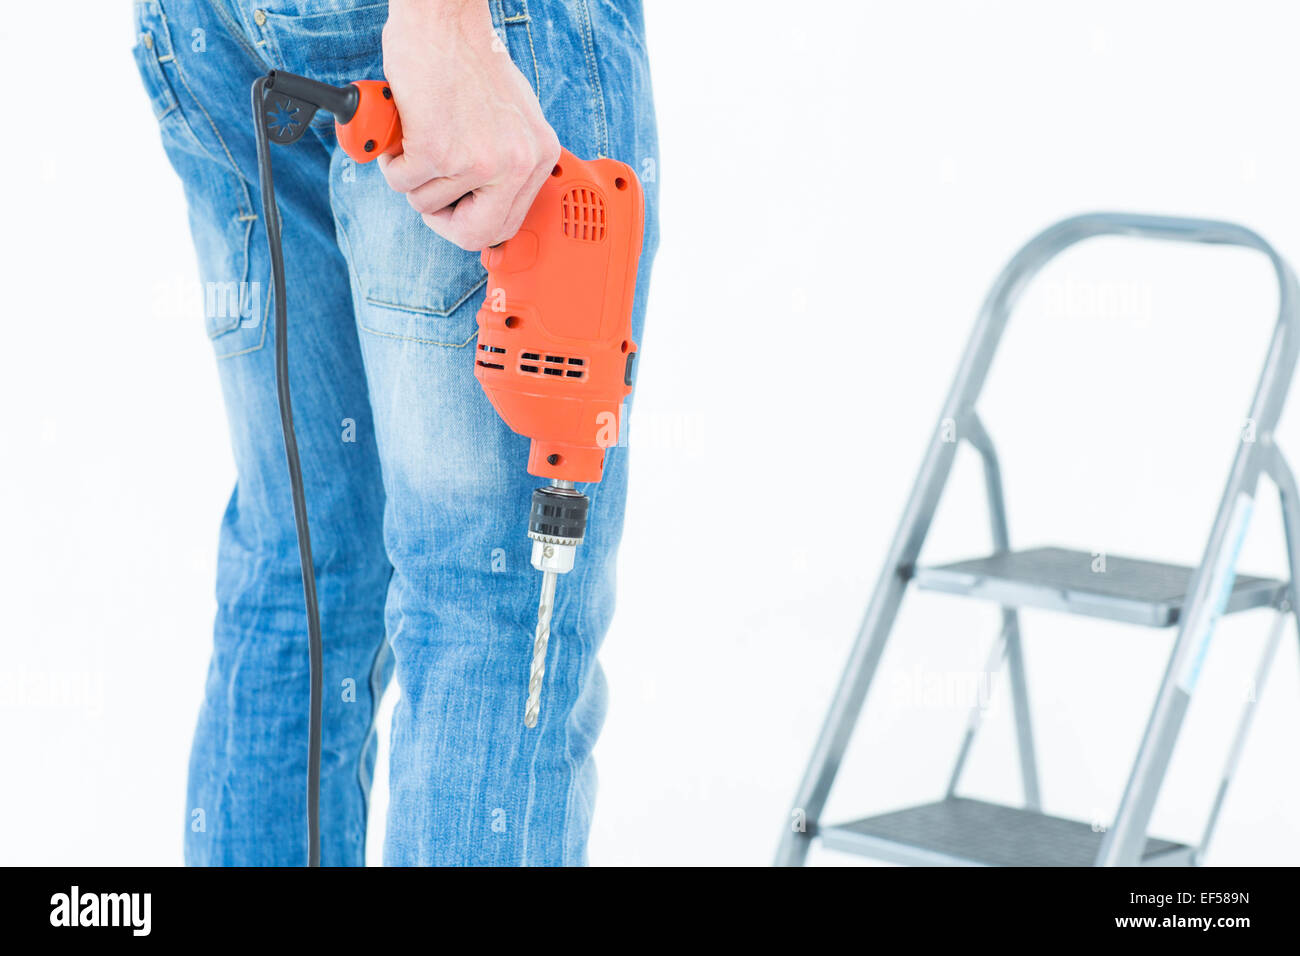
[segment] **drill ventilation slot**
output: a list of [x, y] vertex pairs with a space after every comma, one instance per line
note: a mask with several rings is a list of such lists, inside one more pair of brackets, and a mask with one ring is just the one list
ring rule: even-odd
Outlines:
[[586, 359], [533, 352], [520, 352], [519, 371], [526, 374], [574, 379], [581, 379], [585, 377], [586, 369]]
[[[481, 352], [505, 355], [506, 349], [499, 347], [482, 344], [478, 344], [478, 348]], [[498, 370], [504, 370], [504, 364], [488, 361], [481, 358], [476, 362], [481, 367]]]
[[595, 190], [584, 187], [573, 187], [561, 197], [562, 224], [564, 234], [572, 239], [588, 242], [601, 242], [605, 236], [606, 220], [604, 199]]

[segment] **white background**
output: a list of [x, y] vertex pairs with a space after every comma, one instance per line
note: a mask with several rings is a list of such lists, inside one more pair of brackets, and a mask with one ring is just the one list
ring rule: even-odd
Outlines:
[[[1296, 61], [1300, 12], [1292, 3], [1018, 2], [736, 4], [652, 1], [647, 16], [662, 141], [663, 228], [632, 433], [634, 473], [621, 564], [620, 608], [603, 654], [613, 698], [597, 754], [602, 783], [590, 855], [595, 864], [764, 864], [768, 861], [982, 295], [1007, 258], [1036, 231], [1064, 215], [1101, 208], [1227, 218], [1245, 223], [1300, 258], [1300, 148]], [[179, 863], [186, 759], [210, 642], [216, 529], [234, 477], [181, 198], [132, 64], [126, 3], [11, 4], [0, 46], [10, 83], [3, 163], [5, 341], [0, 349], [0, 765], [0, 863]], [[1254, 253], [1097, 240], [1070, 253], [1042, 275], [1011, 325], [980, 408], [1002, 454], [1014, 544], [1050, 543], [1193, 563], [1203, 548], [1277, 307], [1268, 266]], [[1090, 822], [1114, 813], [1173, 635], [1028, 611], [1023, 624], [1046, 810]], [[826, 817], [834, 821], [939, 796], [966, 716], [956, 697], [926, 691], [979, 671], [995, 632], [995, 610], [951, 596], [910, 595]], [[1295, 734], [1300, 722], [1300, 669], [1289, 629], [1207, 862], [1214, 864], [1293, 864], [1300, 855]], [[1228, 620], [1218, 631], [1152, 825], [1162, 837], [1197, 839], [1269, 619], [1259, 611]], [[989, 547], [977, 460], [962, 451], [925, 558], [971, 557]], [[1020, 797], [1004, 683], [968, 767], [966, 793], [1015, 803]], [[1285, 575], [1276, 499], [1265, 482], [1241, 568]], [[1279, 444], [1300, 455], [1300, 422], [1289, 414]], [[374, 832], [379, 835], [386, 796], [380, 771]], [[814, 863], [846, 863], [840, 855], [814, 850]]]

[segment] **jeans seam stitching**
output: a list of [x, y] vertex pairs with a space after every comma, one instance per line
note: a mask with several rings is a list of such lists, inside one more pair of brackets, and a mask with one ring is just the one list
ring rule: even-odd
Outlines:
[[[266, 336], [266, 331], [270, 321], [270, 313], [271, 295], [268, 295], [261, 324], [261, 334], [257, 343], [241, 350], [223, 354], [217, 354], [217, 360], [222, 361], [251, 353], [259, 350], [264, 347]], [[213, 343], [224, 336], [220, 335], [215, 337], [209, 337]]]
[[[478, 335], [476, 327], [463, 343], [447, 342], [387, 332], [369, 327], [361, 316], [359, 310], [354, 309], [357, 324], [360, 329], [372, 335], [402, 341], [406, 341], [451, 348], [464, 348]], [[350, 277], [359, 284], [359, 277], [356, 270], [350, 236], [344, 225], [342, 215], [335, 211], [336, 233], [343, 238], [340, 249], [343, 253]], [[486, 283], [488, 277], [484, 275], [482, 279], [462, 297], [451, 311], [462, 304], [476, 291]], [[366, 302], [383, 307], [382, 303], [374, 302], [367, 294]], [[331, 179], [331, 204], [333, 204], [332, 192], [333, 186]]]
[[476, 328], [465, 341], [460, 343], [440, 341], [413, 336], [387, 332], [367, 326], [363, 322], [358, 323], [362, 330], [373, 335], [391, 339], [459, 349], [467, 347], [477, 334]]
[[528, 40], [530, 55], [533, 64], [536, 95], [540, 103], [542, 93], [540, 78], [540, 70], [537, 59], [531, 25], [531, 17], [527, 5], [527, 0], [523, 0], [523, 14], [503, 20], [503, 23], [523, 23]]
[[589, 79], [592, 84], [595, 102], [592, 110], [598, 158], [604, 158], [608, 153], [608, 132], [606, 119], [603, 89], [600, 81], [598, 65], [595, 54], [594, 38], [587, 0], [580, 0], [578, 7], [582, 24], [582, 34], [584, 51], [588, 67]]
[[431, 309], [412, 306], [387, 301], [371, 295], [365, 295], [366, 301], [373, 305], [405, 311], [417, 314], [444, 317], [450, 316], [457, 310], [472, 296], [486, 284], [488, 276], [484, 275], [456, 301], [444, 310]]
[[[177, 77], [197, 107], [202, 112], [228, 161], [232, 172], [239, 184], [244, 201], [238, 208], [238, 215], [252, 215], [252, 202], [248, 189], [248, 185], [235, 160], [211, 115], [199, 99], [188, 82], [181, 64], [179, 60], [175, 60], [174, 65]], [[164, 14], [164, 27], [168, 23]], [[168, 41], [170, 46], [170, 35]]]
[[[176, 62], [165, 11], [159, 5], [158, 12], [160, 32], [157, 36], [146, 24], [138, 34], [138, 44], [143, 46], [143, 54], [152, 65], [153, 78], [160, 86], [160, 95], [167, 107], [160, 112], [155, 108], [155, 116], [161, 127], [163, 120], [175, 113], [177, 122], [199, 150], [215, 162], [220, 162], [202, 142], [198, 137], [181, 107], [174, 86], [168, 78], [163, 64]], [[163, 43], [167, 45], [168, 53], [164, 56], [159, 52]]]
[[[237, 222], [245, 222], [243, 242], [244, 262], [244, 273], [242, 279], [246, 284], [253, 264], [250, 251], [253, 226], [258, 217], [252, 214], [240, 214], [235, 217]], [[218, 360], [245, 354], [259, 349], [264, 345], [266, 328], [269, 321], [270, 294], [268, 298], [261, 324], [261, 331], [257, 344], [235, 352], [217, 355]], [[240, 321], [229, 327], [209, 332], [208, 338], [215, 343], [219, 339], [243, 326], [242, 307], [240, 313]]]
[[[503, 0], [490, 0], [491, 14], [493, 18], [493, 28], [496, 33], [498, 21], [500, 25], [499, 39], [505, 46], [509, 55], [509, 26], [523, 24], [526, 32], [529, 48], [529, 54], [533, 64], [534, 80], [532, 86], [539, 101], [541, 97], [540, 71], [537, 60], [530, 24], [531, 19], [525, 0], [523, 4], [523, 13], [506, 16]], [[522, 74], [525, 71], [516, 64]]]
[[268, 51], [268, 60], [274, 66], [284, 70], [285, 59], [283, 51], [279, 44], [279, 39], [269, 20], [259, 27], [262, 38], [259, 45], [265, 45]]
[[208, 0], [208, 5], [214, 12], [218, 18], [224, 21], [228, 33], [235, 41], [248, 54], [250, 59], [259, 69], [268, 65], [268, 60], [258, 55], [257, 51], [250, 42], [245, 30], [241, 28], [228, 11], [223, 8], [217, 0]]

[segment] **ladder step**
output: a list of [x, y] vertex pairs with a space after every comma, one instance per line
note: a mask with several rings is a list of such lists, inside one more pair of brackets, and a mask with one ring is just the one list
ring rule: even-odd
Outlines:
[[[920, 588], [990, 600], [1007, 607], [1033, 607], [1148, 626], [1165, 627], [1177, 624], [1194, 568], [1106, 554], [1104, 570], [1093, 570], [1096, 559], [1092, 553], [1054, 547], [1005, 552], [940, 566], [915, 567], [911, 577]], [[1237, 575], [1224, 614], [1281, 604], [1288, 584], [1274, 579]]]
[[[1094, 866], [1104, 835], [1085, 823], [1046, 815], [1036, 811], [952, 796], [935, 803], [917, 806], [817, 830], [827, 848], [906, 865], [994, 866]], [[1190, 865], [1193, 852], [1189, 846], [1148, 837], [1141, 864], [1166, 866]]]

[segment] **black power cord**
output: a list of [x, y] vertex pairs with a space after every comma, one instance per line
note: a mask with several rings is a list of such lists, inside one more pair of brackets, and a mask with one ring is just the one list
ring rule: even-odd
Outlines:
[[[257, 164], [261, 190], [264, 223], [270, 257], [274, 306], [275, 364], [277, 397], [290, 482], [308, 626], [310, 678], [309, 742], [307, 784], [308, 866], [320, 866], [319, 807], [322, 718], [322, 639], [316, 585], [301, 464], [294, 430], [289, 379], [285, 281], [280, 218], [275, 198], [267, 117], [266, 91], [268, 77], [260, 77], [252, 85], [252, 104], [256, 134]], [[305, 129], [306, 119], [293, 120]], [[294, 104], [286, 100], [283, 109]]]

